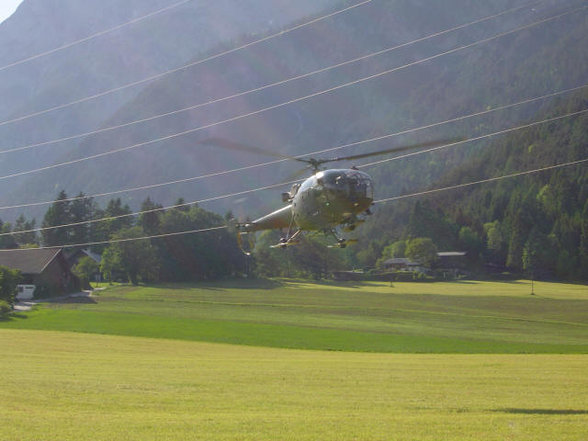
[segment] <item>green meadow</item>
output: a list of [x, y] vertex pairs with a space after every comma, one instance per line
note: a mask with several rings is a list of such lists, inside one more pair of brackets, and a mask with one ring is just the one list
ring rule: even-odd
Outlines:
[[585, 441], [588, 428], [588, 355], [418, 354], [384, 354], [293, 350], [170, 340], [57, 332], [1, 329], [0, 334], [2, 353], [0, 360], [0, 439], [12, 441], [211, 440], [481, 440]]
[[0, 328], [50, 330], [187, 340], [286, 348], [367, 352], [420, 353], [588, 353], [588, 290], [587, 286], [552, 283], [535, 283], [533, 296], [528, 281], [509, 282], [401, 283], [364, 283], [360, 284], [314, 283], [280, 280], [276, 281], [246, 281], [205, 284], [144, 287], [120, 286], [96, 293], [91, 300], [44, 304], [31, 312], [20, 314], [11, 320], [0, 323]]
[[43, 304], [0, 323], [0, 441], [67, 440], [361, 440], [585, 440], [588, 427], [588, 289], [583, 285], [535, 283], [533, 296], [529, 282], [381, 283], [348, 284], [277, 280], [146, 287], [119, 286], [98, 292], [91, 298]]

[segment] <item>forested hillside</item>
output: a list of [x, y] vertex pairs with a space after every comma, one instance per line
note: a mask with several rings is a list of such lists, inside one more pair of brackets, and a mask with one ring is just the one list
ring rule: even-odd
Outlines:
[[[9, 204], [52, 199], [60, 189], [91, 194], [180, 180], [266, 161], [264, 157], [223, 152], [198, 143], [212, 134], [289, 154], [309, 152], [414, 128], [577, 86], [587, 80], [586, 39], [586, 10], [552, 19], [584, 4], [575, 0], [538, 2], [528, 7], [524, 1], [473, 2], [465, 0], [429, 1], [374, 0], [352, 10], [202, 64], [198, 64], [135, 87], [36, 118], [0, 127], [5, 148], [124, 125], [116, 129], [5, 155], [0, 160], [3, 173], [10, 174], [105, 153], [103, 157], [3, 180], [7, 190], [0, 195], [2, 202]], [[259, 0], [239, 22], [244, 26], [229, 27], [220, 17], [233, 17], [230, 1], [200, 10], [197, 2], [188, 2], [180, 8], [92, 42], [93, 53], [82, 45], [60, 55], [68, 64], [45, 68], [59, 79], [60, 86], [37, 95], [45, 100], [14, 112], [15, 116], [152, 75], [158, 65], [160, 71], [194, 62], [283, 29], [349, 6], [352, 2], [334, 1], [294, 8], [273, 7], [260, 15], [265, 3]], [[134, 210], [148, 196], [168, 205], [179, 197], [196, 200], [276, 183], [294, 171], [293, 166], [283, 164], [256, 170], [121, 194]], [[470, 137], [522, 121], [537, 112], [537, 102], [481, 117], [355, 147], [358, 152], [404, 142], [455, 135]], [[412, 188], [431, 183], [471, 154], [469, 149], [455, 149], [433, 159], [418, 160], [424, 172], [408, 175], [386, 165], [373, 170], [380, 194], [387, 195], [397, 188]], [[240, 199], [223, 199], [207, 206], [222, 213], [230, 209], [240, 216], [256, 216], [278, 205], [280, 198], [258, 192]], [[123, 64], [109, 58], [107, 76], [99, 76], [104, 68], [88, 64], [88, 60], [101, 61], [113, 44], [122, 59], [133, 56]], [[273, 87], [266, 86], [372, 54], [380, 54]], [[41, 217], [44, 211], [32, 208], [25, 216]], [[13, 209], [2, 217], [14, 219], [21, 213]], [[493, 37], [536, 23], [540, 23], [498, 38]], [[34, 62], [50, 65], [50, 57]], [[94, 118], [92, 123], [79, 123], [79, 119]], [[237, 94], [241, 96], [207, 104]], [[127, 124], [146, 118], [150, 119], [138, 124]], [[242, 94], [260, 87], [259, 92]]]
[[[583, 0], [508, 1], [477, 2], [470, 0], [376, 0], [361, 2], [330, 0], [291, 3], [263, 1], [189, 2], [111, 33], [16, 66], [9, 64], [176, 3], [172, 1], [87, 2], [84, 9], [69, 0], [54, 14], [53, 2], [25, 0], [18, 13], [0, 27], [0, 116], [0, 207], [5, 230], [26, 230], [47, 222], [47, 206], [59, 192], [87, 195], [95, 206], [88, 220], [110, 210], [107, 198], [115, 195], [119, 205], [137, 212], [148, 200], [169, 206], [180, 198], [223, 216], [230, 211], [241, 220], [258, 217], [281, 205], [280, 188], [261, 189], [288, 180], [298, 165], [287, 162], [265, 165], [272, 157], [221, 150], [201, 142], [212, 135], [292, 156], [331, 148], [335, 155], [367, 152], [415, 142], [452, 138], [463, 139], [458, 145], [402, 158], [371, 158], [356, 164], [374, 178], [377, 201], [586, 158], [586, 114], [568, 115], [587, 108], [588, 62], [588, 12]], [[428, 236], [439, 250], [467, 250], [474, 267], [522, 271], [546, 277], [586, 278], [586, 163], [565, 168], [419, 197], [377, 203], [372, 217], [356, 232], [360, 242], [325, 266], [344, 268], [373, 266], [395, 242]], [[317, 255], [309, 242], [307, 252]]]
[[[587, 280], [588, 276], [588, 170], [586, 162], [564, 168], [543, 170], [539, 172], [421, 196], [380, 206], [381, 214], [374, 223], [367, 224], [364, 232], [369, 246], [358, 253], [363, 264], [373, 264], [384, 248], [394, 242], [412, 237], [430, 237], [440, 251], [457, 250], [468, 251], [468, 260], [481, 270], [484, 265], [530, 274], [539, 277], [552, 277]], [[474, 157], [449, 172], [430, 187], [434, 189], [450, 187], [576, 161], [588, 158], [588, 115], [584, 112], [573, 117], [535, 126], [518, 131], [488, 144]], [[561, 99], [536, 115], [536, 119], [549, 119], [560, 115], [588, 110], [588, 89], [566, 99]]]

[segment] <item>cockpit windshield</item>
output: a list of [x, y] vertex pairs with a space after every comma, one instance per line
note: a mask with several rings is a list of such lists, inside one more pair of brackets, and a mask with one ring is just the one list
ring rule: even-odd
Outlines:
[[328, 189], [343, 192], [352, 200], [368, 198], [373, 199], [373, 187], [370, 176], [360, 171], [352, 170], [329, 170], [324, 172], [320, 177], [317, 173], [317, 179]]

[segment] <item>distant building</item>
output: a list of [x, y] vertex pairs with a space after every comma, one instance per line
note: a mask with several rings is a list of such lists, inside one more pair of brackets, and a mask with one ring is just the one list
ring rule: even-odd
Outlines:
[[334, 280], [339, 281], [360, 281], [365, 279], [365, 273], [362, 271], [333, 271], [333, 276]]
[[71, 273], [70, 267], [65, 257], [61, 248], [55, 249], [42, 249], [33, 248], [25, 249], [0, 250], [0, 266], [4, 266], [9, 268], [19, 270], [23, 278], [21, 282], [24, 285], [35, 285], [35, 296], [53, 296], [72, 292], [79, 291], [80, 285], [78, 278]]
[[468, 269], [467, 255], [467, 251], [449, 251], [447, 252], [438, 252], [436, 266], [437, 270], [443, 273], [446, 278], [448, 276], [453, 277], [468, 274], [467, 267]]
[[412, 261], [407, 258], [391, 258], [383, 262], [383, 266], [386, 270], [393, 271], [398, 271], [421, 272], [427, 272], [429, 268], [425, 268], [421, 263]]

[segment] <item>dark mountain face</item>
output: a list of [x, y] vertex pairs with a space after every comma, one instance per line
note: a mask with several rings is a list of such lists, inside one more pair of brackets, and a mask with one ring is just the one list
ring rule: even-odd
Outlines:
[[[226, 48], [241, 38], [255, 39], [267, 32], [274, 31], [316, 12], [335, 2], [331, 0], [297, 2], [295, 9], [287, 1], [218, 1], [214, 2], [158, 0], [94, 0], [81, 3], [76, 1], [26, 0], [14, 15], [0, 25], [0, 149], [5, 150], [92, 131], [104, 126], [145, 87], [153, 85], [142, 80], [179, 67], [198, 57], [202, 58], [214, 48]], [[89, 192], [100, 191], [99, 187], [82, 184], [89, 169], [97, 169], [91, 164], [74, 169], [3, 181], [2, 201], [38, 200], [39, 196], [52, 198], [55, 188], [65, 188], [72, 193], [80, 189]], [[4, 176], [70, 159], [81, 154], [83, 137], [68, 142], [54, 144], [0, 157], [0, 174]], [[24, 60], [114, 27], [114, 30], [84, 42], [19, 64]], [[80, 100], [85, 102], [6, 124], [1, 123], [65, 105]], [[180, 5], [118, 29], [118, 25], [177, 4]], [[118, 136], [96, 141], [106, 149], [116, 147]], [[98, 95], [114, 88], [122, 88], [116, 92], [85, 101], [87, 97]], [[135, 110], [124, 118], [131, 120], [135, 118]], [[124, 86], [139, 82], [135, 87]], [[170, 75], [171, 84], [177, 81]]]
[[[5, 150], [125, 124], [117, 129], [0, 156], [0, 172], [2, 176], [121, 149], [126, 150], [83, 162], [0, 181], [0, 205], [52, 199], [62, 187], [71, 195], [80, 191], [91, 194], [172, 181], [265, 162], [273, 158], [223, 151], [199, 143], [208, 137], [219, 136], [288, 154], [299, 154], [355, 142], [438, 122], [584, 84], [588, 78], [588, 26], [586, 9], [492, 40], [494, 36], [575, 9], [584, 3], [576, 0], [540, 2], [480, 23], [274, 87], [268, 85], [400, 45], [526, 4], [526, 1], [373, 1], [357, 8], [235, 52], [105, 96], [14, 123], [0, 125], [1, 150]], [[351, 4], [334, 0], [289, 2], [261, 0], [242, 2], [226, 0], [214, 2], [192, 1], [82, 44], [0, 71], [0, 119], [6, 121], [136, 82], [255, 40]], [[92, 34], [172, 4], [172, 0], [84, 1], [26, 0], [16, 14], [0, 26], [0, 67]], [[147, 196], [166, 205], [183, 196], [188, 202], [285, 181], [296, 165], [282, 164], [120, 195], [136, 209]], [[434, 182], [483, 146], [479, 144], [413, 160], [399, 168], [397, 162], [371, 169], [382, 198]], [[340, 151], [346, 154], [447, 136], [473, 136], [502, 129], [532, 118], [544, 103], [535, 103], [512, 110]], [[255, 216], [279, 203], [279, 189], [217, 201], [208, 208]], [[15, 218], [21, 211], [0, 211], [0, 218]]]

